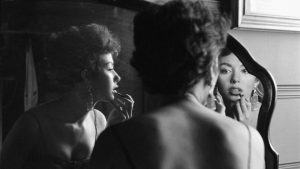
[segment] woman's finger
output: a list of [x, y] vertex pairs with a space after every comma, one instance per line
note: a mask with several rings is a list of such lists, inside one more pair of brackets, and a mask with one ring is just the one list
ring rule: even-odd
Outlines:
[[121, 121], [126, 120], [127, 120], [127, 116], [126, 115], [122, 113], [123, 120]]
[[240, 100], [241, 106], [242, 111], [246, 119], [248, 119], [250, 115], [251, 105], [247, 100], [247, 99], [244, 98], [246, 97], [242, 97]]
[[128, 94], [125, 94], [126, 98], [127, 96], [128, 101], [130, 101], [131, 103], [135, 103], [134, 102], [133, 98]]
[[210, 94], [209, 94], [207, 99], [206, 104], [205, 106], [210, 109], [216, 111], [216, 101], [214, 96]]
[[238, 121], [243, 121], [244, 119], [244, 114], [243, 114], [240, 101], [239, 100], [236, 104], [236, 108], [237, 112], [236, 116]]
[[217, 112], [225, 116], [227, 114], [225, 113], [226, 107], [224, 105], [218, 102], [216, 102], [216, 112]]
[[216, 95], [215, 97], [216, 99], [219, 103], [224, 105], [223, 99], [221, 95]]
[[131, 103], [134, 103], [134, 101], [130, 95], [128, 94], [124, 94], [116, 93], [114, 94], [115, 98], [117, 98]]
[[216, 111], [221, 114], [224, 115], [226, 115], [225, 111], [226, 109], [225, 105], [224, 105], [222, 97], [220, 95], [216, 95], [215, 97], [216, 101]]
[[245, 103], [245, 99], [246, 98], [242, 97], [241, 98], [239, 101], [241, 109], [243, 114], [247, 113], [248, 109], [247, 111], [246, 101]]
[[123, 118], [128, 119], [132, 117], [132, 113], [134, 102], [134, 101], [130, 95], [128, 94], [122, 94], [118, 92], [115, 92], [114, 94], [115, 98], [112, 102], [112, 103], [117, 110], [121, 113], [122, 113], [123, 117]]
[[128, 114], [129, 119], [131, 116], [132, 118], [133, 113], [132, 115], [133, 110], [134, 102], [133, 98], [128, 94], [126, 94], [124, 95], [128, 98], [123, 98], [127, 101], [129, 101], [127, 103], [129, 104], [126, 104], [126, 108], [129, 113]]

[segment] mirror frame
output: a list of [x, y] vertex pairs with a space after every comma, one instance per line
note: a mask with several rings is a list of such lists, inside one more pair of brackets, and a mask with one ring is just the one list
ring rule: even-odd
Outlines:
[[279, 155], [274, 149], [270, 141], [269, 134], [269, 129], [271, 120], [274, 110], [276, 102], [277, 94], [277, 88], [276, 83], [273, 77], [269, 71], [256, 62], [249, 52], [239, 41], [229, 34], [228, 38], [227, 43], [228, 48], [237, 56], [244, 65], [249, 72], [257, 77], [261, 82], [264, 90], [264, 94], [262, 104], [259, 113], [257, 125], [257, 129], [261, 135], [265, 144], [265, 155], [266, 169], [278, 169], [279, 165]]

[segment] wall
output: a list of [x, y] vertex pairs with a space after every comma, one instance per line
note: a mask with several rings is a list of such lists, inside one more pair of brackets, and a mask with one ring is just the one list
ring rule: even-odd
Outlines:
[[300, 169], [300, 90], [300, 33], [272, 32], [241, 30], [232, 30], [230, 33], [240, 41], [250, 52], [257, 62], [269, 70], [274, 77], [276, 81], [278, 89], [277, 101], [270, 128], [270, 135], [271, 141], [275, 149], [279, 154], [279, 158], [280, 168]]

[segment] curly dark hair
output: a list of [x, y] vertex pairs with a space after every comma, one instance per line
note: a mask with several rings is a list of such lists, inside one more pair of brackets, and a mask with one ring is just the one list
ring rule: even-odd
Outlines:
[[225, 46], [227, 37], [227, 31], [230, 27], [230, 23], [227, 17], [223, 15], [216, 9], [212, 10], [201, 1], [193, 1], [175, 0], [160, 6], [155, 6], [147, 10], [141, 12], [136, 15], [134, 19], [134, 38], [135, 50], [130, 64], [136, 69], [141, 78], [146, 91], [150, 93], [163, 94], [180, 94], [196, 83], [204, 77], [208, 85], [211, 81], [209, 74], [210, 69], [212, 65], [212, 60], [217, 57], [221, 49]]
[[45, 80], [48, 82], [43, 84], [49, 87], [43, 87], [49, 92], [65, 92], [71, 90], [74, 85], [82, 80], [81, 75], [81, 71], [85, 69], [89, 70], [94, 73], [97, 71], [98, 60], [100, 54], [112, 53], [115, 60], [120, 50], [120, 45], [119, 41], [109, 30], [106, 26], [96, 24], [92, 23], [87, 25], [81, 26], [72, 26], [66, 30], [56, 33], [52, 33], [46, 46], [46, 60], [45, 73]]

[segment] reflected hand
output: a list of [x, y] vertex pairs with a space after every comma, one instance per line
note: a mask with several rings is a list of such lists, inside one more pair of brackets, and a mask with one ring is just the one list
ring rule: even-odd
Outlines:
[[226, 106], [224, 105], [223, 100], [221, 95], [217, 95], [215, 96], [216, 100], [216, 110], [215, 111], [225, 116], [226, 116], [225, 109], [226, 111]]
[[214, 95], [209, 95], [207, 102], [206, 107], [215, 111], [218, 113], [223, 114], [221, 115], [226, 115], [225, 112], [226, 107], [225, 106], [223, 102], [222, 96], [220, 95], [212, 96]]
[[249, 119], [251, 111], [251, 105], [250, 101], [243, 96], [241, 96], [241, 98], [236, 104], [236, 109], [237, 111], [236, 116], [238, 121], [247, 122]]
[[134, 104], [134, 100], [132, 98], [129, 94], [122, 94], [115, 92], [114, 95], [115, 99], [110, 103], [114, 106], [114, 108], [108, 117], [108, 122], [109, 124], [113, 124], [124, 121], [132, 117], [133, 108]]

